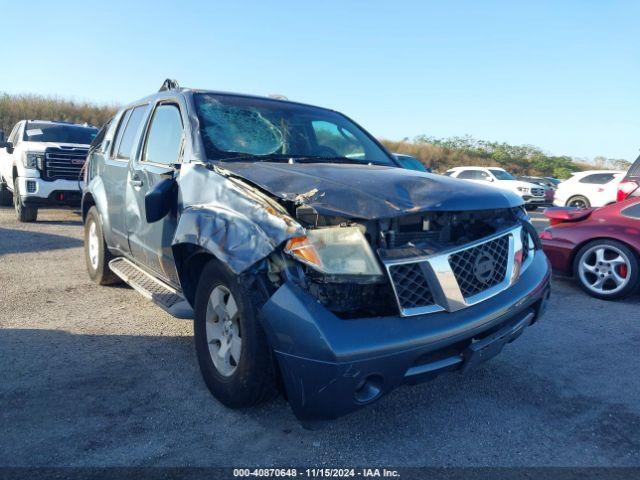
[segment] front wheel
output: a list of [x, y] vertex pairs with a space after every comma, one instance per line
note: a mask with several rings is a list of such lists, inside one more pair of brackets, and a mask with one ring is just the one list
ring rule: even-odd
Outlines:
[[538, 209], [538, 206], [534, 205], [526, 205], [525, 203], [525, 210], [530, 211], [534, 211]]
[[574, 274], [583, 289], [592, 296], [602, 299], [614, 299], [621, 298], [630, 294], [637, 288], [639, 276], [639, 263], [634, 253], [625, 245], [617, 241], [604, 239], [591, 242], [580, 249], [576, 256], [574, 264]]
[[16, 178], [14, 182], [14, 188], [13, 201], [17, 220], [22, 223], [35, 222], [37, 219], [38, 210], [36, 207], [28, 206], [23, 205], [21, 198], [19, 186], [19, 180]]
[[249, 285], [255, 278], [240, 278], [215, 260], [211, 260], [204, 268], [200, 278], [196, 294], [195, 307], [194, 337], [197, 357], [201, 372], [209, 390], [220, 402], [231, 408], [239, 408], [251, 406], [277, 396], [275, 363], [264, 332], [259, 322], [258, 313], [262, 301], [259, 297], [258, 290]]
[[109, 251], [105, 242], [99, 213], [94, 205], [89, 210], [87, 214], [84, 226], [84, 249], [86, 266], [91, 280], [100, 285], [107, 285], [117, 283], [121, 281], [110, 269], [108, 264], [114, 257]]

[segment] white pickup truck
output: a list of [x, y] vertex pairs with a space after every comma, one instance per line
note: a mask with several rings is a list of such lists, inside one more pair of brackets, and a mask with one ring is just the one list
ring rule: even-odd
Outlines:
[[81, 171], [86, 159], [89, 146], [98, 131], [95, 127], [68, 123], [33, 120], [22, 120], [16, 124], [5, 142], [0, 143], [0, 206], [10, 206], [13, 202], [19, 222], [34, 222], [37, 218], [38, 209], [44, 207], [79, 206], [81, 198]]

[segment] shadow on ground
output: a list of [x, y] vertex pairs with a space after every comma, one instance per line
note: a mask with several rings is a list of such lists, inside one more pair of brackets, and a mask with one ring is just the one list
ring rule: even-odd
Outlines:
[[41, 251], [74, 248], [79, 247], [83, 245], [83, 241], [79, 239], [55, 234], [36, 232], [28, 230], [0, 228], [0, 256], [8, 254], [37, 252]]

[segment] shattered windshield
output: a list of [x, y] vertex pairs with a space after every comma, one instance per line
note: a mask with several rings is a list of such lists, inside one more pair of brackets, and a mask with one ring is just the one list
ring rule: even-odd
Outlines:
[[385, 151], [360, 128], [341, 114], [320, 108], [273, 100], [221, 94], [200, 93], [195, 95], [195, 103], [201, 126], [201, 133], [208, 158], [212, 160], [262, 160], [294, 158], [323, 161], [343, 161], [389, 165], [395, 165]]

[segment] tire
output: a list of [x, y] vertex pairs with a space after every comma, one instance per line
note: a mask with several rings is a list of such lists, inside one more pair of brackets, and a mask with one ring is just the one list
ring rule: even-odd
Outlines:
[[[605, 300], [612, 300], [622, 298], [631, 294], [638, 288], [640, 275], [639, 263], [636, 254], [624, 244], [615, 240], [599, 239], [588, 243], [579, 250], [575, 257], [574, 264], [574, 276], [583, 290], [593, 297]], [[602, 259], [599, 256], [599, 251], [603, 251]], [[603, 282], [598, 289], [598, 281]], [[620, 261], [624, 261], [624, 270]], [[623, 282], [619, 283], [621, 278]]]
[[[243, 408], [255, 405], [274, 398], [278, 394], [277, 383], [277, 371], [272, 353], [259, 320], [259, 309], [266, 300], [251, 278], [237, 276], [214, 258], [205, 266], [200, 277], [196, 293], [195, 306], [194, 338], [197, 358], [203, 378], [208, 388], [215, 398], [228, 407], [233, 408]], [[223, 310], [208, 308], [210, 300], [217, 303]], [[235, 300], [235, 310], [231, 299]], [[228, 334], [223, 333], [228, 326]], [[234, 345], [238, 346], [234, 353]]]
[[17, 178], [14, 181], [14, 188], [13, 201], [17, 220], [22, 223], [26, 223], [35, 222], [37, 219], [38, 210], [37, 207], [26, 206], [22, 204], [19, 187], [19, 182]]
[[565, 205], [566, 207], [585, 208], [590, 208], [591, 206], [590, 201], [585, 197], [581, 195], [577, 195], [568, 199]]
[[85, 261], [88, 273], [91, 280], [100, 285], [107, 285], [120, 283], [121, 279], [112, 272], [109, 267], [109, 261], [115, 258], [109, 251], [105, 242], [99, 213], [94, 205], [88, 211], [84, 225], [84, 251]]
[[13, 196], [11, 192], [7, 187], [6, 182], [0, 177], [0, 206], [7, 206], [9, 207], [13, 205]]
[[525, 203], [525, 210], [530, 211], [534, 211], [538, 209], [538, 206], [534, 205], [526, 205]]

